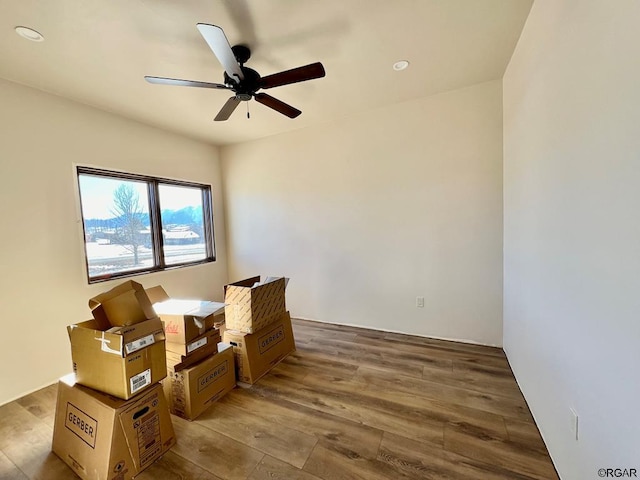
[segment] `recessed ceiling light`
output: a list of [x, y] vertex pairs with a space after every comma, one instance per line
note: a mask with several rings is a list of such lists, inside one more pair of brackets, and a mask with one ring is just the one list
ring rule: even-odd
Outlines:
[[41, 42], [45, 39], [40, 33], [30, 28], [22, 26], [16, 26], [15, 30], [17, 34], [26, 39], [37, 42]]
[[409, 66], [409, 62], [405, 60], [401, 60], [393, 64], [393, 69], [396, 71], [400, 71], [404, 70]]

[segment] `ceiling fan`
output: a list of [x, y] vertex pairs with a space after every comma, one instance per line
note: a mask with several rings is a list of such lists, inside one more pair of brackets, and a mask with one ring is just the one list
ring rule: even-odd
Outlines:
[[260, 103], [290, 118], [294, 118], [300, 115], [301, 111], [269, 95], [258, 90], [271, 88], [314, 79], [324, 77], [325, 73], [323, 65], [318, 62], [262, 77], [254, 70], [244, 66], [251, 56], [251, 51], [247, 45], [236, 45], [231, 47], [222, 29], [214, 25], [200, 23], [196, 26], [225, 70], [223, 84], [150, 76], [144, 76], [145, 80], [153, 84], [171, 85], [230, 90], [236, 94], [229, 98], [217, 115], [214, 121], [224, 121], [228, 119], [241, 101], [248, 101], [253, 98]]

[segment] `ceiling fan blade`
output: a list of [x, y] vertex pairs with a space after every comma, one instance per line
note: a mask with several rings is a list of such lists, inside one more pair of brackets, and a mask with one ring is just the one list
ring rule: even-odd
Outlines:
[[205, 40], [223, 67], [229, 77], [233, 78], [237, 82], [244, 79], [244, 76], [224, 32], [219, 26], [200, 23], [196, 25]]
[[230, 97], [227, 101], [223, 106], [217, 115], [214, 119], [214, 121], [226, 121], [234, 111], [241, 101], [237, 97], [233, 96], [235, 97]]
[[303, 112], [265, 93], [256, 93], [255, 96], [256, 101], [275, 110], [284, 115], [290, 118], [295, 118]]
[[277, 73], [261, 78], [261, 88], [267, 89], [275, 87], [324, 77], [325, 75], [325, 71], [323, 65], [319, 62], [317, 62], [312, 64]]
[[196, 87], [218, 89], [230, 89], [228, 85], [213, 83], [187, 80], [168, 78], [162, 77], [144, 76], [145, 80], [150, 83], [155, 84], [183, 86]]

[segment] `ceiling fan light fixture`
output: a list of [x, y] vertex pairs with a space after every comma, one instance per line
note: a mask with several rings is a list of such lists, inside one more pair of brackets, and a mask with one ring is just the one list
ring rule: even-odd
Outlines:
[[396, 71], [400, 71], [404, 70], [409, 67], [409, 62], [405, 60], [400, 60], [402, 61], [398, 61], [393, 64], [393, 69]]
[[15, 29], [16, 33], [22, 37], [28, 40], [36, 42], [40, 42], [44, 41], [44, 36], [35, 30], [31, 28], [23, 26], [16, 26]]

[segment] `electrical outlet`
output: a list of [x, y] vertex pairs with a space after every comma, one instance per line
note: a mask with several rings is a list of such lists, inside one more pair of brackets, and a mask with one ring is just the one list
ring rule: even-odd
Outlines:
[[575, 440], [578, 441], [579, 431], [579, 420], [578, 413], [572, 408], [570, 408], [570, 426], [571, 432]]
[[416, 297], [416, 307], [423, 308], [424, 306], [424, 297]]

